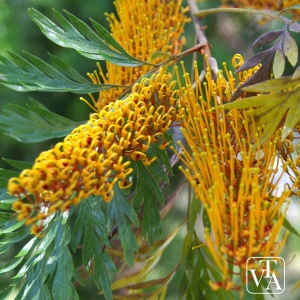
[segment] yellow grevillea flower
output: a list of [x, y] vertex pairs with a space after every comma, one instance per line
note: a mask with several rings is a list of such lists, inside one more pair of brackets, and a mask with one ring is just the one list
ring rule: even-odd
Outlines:
[[[117, 13], [117, 17], [113, 14], [106, 14], [113, 36], [128, 53], [135, 57], [148, 62], [157, 63], [163, 61], [165, 57], [151, 59], [151, 55], [156, 51], [161, 51], [175, 54], [179, 53], [185, 40], [181, 37], [185, 24], [191, 20], [186, 15], [188, 9], [181, 6], [181, 1], [163, 0], [136, 1], [124, 0], [118, 0], [114, 2]], [[133, 68], [131, 67], [118, 66], [106, 61], [106, 75], [98, 62], [98, 70], [88, 75], [92, 81], [96, 84], [104, 83], [105, 84], [128, 85], [132, 84], [138, 80], [142, 75], [147, 73], [152, 68], [151, 64]], [[125, 90], [123, 87], [100, 91], [98, 101], [90, 94], [95, 111], [100, 111], [104, 106], [117, 99]]]
[[181, 117], [183, 121], [181, 130], [188, 145], [188, 149], [179, 142], [184, 152], [179, 156], [187, 168], [181, 168], [207, 212], [211, 225], [211, 233], [205, 228], [206, 245], [223, 275], [223, 282], [211, 283], [212, 288], [240, 289], [232, 282], [228, 267], [229, 263], [239, 267], [241, 280], [244, 281], [246, 260], [252, 256], [278, 256], [287, 236], [285, 236], [282, 242], [277, 241], [278, 234], [281, 228], [286, 213], [281, 211], [281, 207], [291, 192], [287, 190], [280, 195], [276, 196], [276, 186], [280, 179], [275, 179], [275, 175], [278, 171], [278, 158], [276, 154], [276, 146], [279, 140], [274, 136], [262, 146], [259, 142], [259, 137], [263, 129], [256, 129], [253, 120], [242, 111], [233, 109], [225, 113], [223, 108], [212, 109], [212, 106], [221, 104], [230, 99], [230, 95], [238, 86], [229, 75], [229, 80], [225, 79], [221, 71], [217, 76], [217, 80], [213, 81], [209, 68], [206, 74], [206, 82], [201, 86], [199, 74], [195, 63], [195, 76], [196, 88], [193, 87], [188, 74], [184, 75], [185, 82], [181, 89], [180, 101], [182, 112]]
[[[104, 107], [101, 112], [91, 115], [89, 122], [77, 128], [61, 142], [57, 144], [50, 150], [41, 153], [31, 169], [24, 170], [18, 178], [11, 178], [8, 185], [8, 189], [11, 194], [19, 196], [20, 200], [14, 203], [12, 207], [17, 211], [19, 220], [25, 219], [28, 225], [44, 219], [50, 214], [58, 210], [64, 211], [92, 194], [98, 196], [102, 196], [103, 200], [110, 201], [114, 195], [113, 191], [114, 183], [119, 182], [119, 188], [128, 188], [132, 183], [125, 178], [133, 171], [130, 167], [130, 161], [142, 161], [147, 166], [157, 157], [148, 157], [146, 153], [151, 144], [161, 141], [160, 148], [164, 148], [168, 144], [164, 139], [164, 133], [169, 129], [172, 122], [178, 120], [177, 108], [176, 108], [178, 93], [175, 89], [176, 81], [169, 83], [163, 70], [158, 74], [154, 74], [150, 79], [143, 79], [140, 83], [133, 86], [132, 93], [123, 101], [119, 100]], [[36, 233], [43, 228], [42, 224], [38, 228], [35, 224], [32, 230]], [[24, 194], [27, 199], [26, 203], [21, 199]], [[32, 201], [30, 194], [34, 196]]]

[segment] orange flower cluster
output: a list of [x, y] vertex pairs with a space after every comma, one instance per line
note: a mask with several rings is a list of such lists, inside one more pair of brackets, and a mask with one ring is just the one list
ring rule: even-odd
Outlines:
[[[238, 87], [229, 75], [229, 83], [221, 71], [217, 76], [217, 80], [213, 81], [209, 68], [206, 73], [206, 81], [202, 86], [196, 64], [195, 73], [196, 88], [191, 84], [188, 73], [184, 75], [185, 83], [181, 90], [180, 105], [181, 103], [183, 124], [181, 130], [190, 149], [179, 143], [183, 149], [180, 158], [188, 168], [180, 168], [193, 187], [198, 198], [202, 202], [207, 213], [211, 224], [211, 232], [205, 228], [206, 245], [223, 275], [223, 282], [211, 283], [211, 288], [241, 289], [231, 281], [228, 264], [239, 266], [242, 282], [245, 278], [245, 269], [247, 258], [254, 256], [278, 256], [287, 236], [285, 236], [282, 242], [277, 241], [278, 234], [282, 226], [286, 214], [281, 211], [281, 207], [291, 193], [291, 189], [284, 191], [280, 196], [276, 197], [276, 187], [280, 179], [275, 179], [278, 169], [279, 158], [276, 154], [278, 139], [274, 136], [264, 144], [260, 146], [259, 139], [263, 128], [256, 129], [251, 116], [251, 110], [247, 114], [241, 110], [231, 110], [225, 113], [223, 108], [214, 109], [211, 107], [229, 101], [231, 93]], [[281, 170], [281, 176], [285, 172]]]
[[[139, 0], [133, 2], [129, 0], [115, 0], [115, 5], [118, 17], [113, 14], [106, 14], [113, 36], [129, 54], [139, 59], [156, 64], [163, 61], [165, 57], [151, 58], [152, 54], [156, 51], [161, 51], [169, 53], [178, 54], [185, 43], [184, 38], [180, 38], [183, 32], [185, 24], [191, 20], [185, 15], [189, 8], [182, 8], [181, 1], [163, 0], [147, 0], [149, 1]], [[131, 85], [153, 68], [151, 65], [144, 65], [140, 67], [129, 67], [119, 66], [106, 62], [106, 75], [98, 62], [98, 70], [88, 75], [94, 84], [104, 84]], [[99, 111], [106, 105], [116, 100], [126, 89], [122, 87], [101, 91], [97, 100], [90, 94], [94, 106], [90, 105], [95, 111]]]
[[[150, 145], [161, 141], [160, 148], [165, 148], [168, 144], [164, 139], [164, 133], [169, 129], [172, 122], [179, 120], [176, 107], [178, 91], [174, 89], [177, 82], [168, 83], [167, 77], [162, 69], [159, 74], [155, 74], [149, 79], [144, 79], [133, 87], [132, 92], [124, 101], [119, 100], [104, 107], [101, 112], [91, 115], [89, 122], [77, 128], [61, 142], [52, 149], [41, 153], [31, 169], [24, 170], [18, 178], [11, 178], [8, 185], [9, 193], [16, 195], [21, 199], [13, 204], [13, 209], [17, 210], [19, 220], [25, 219], [28, 225], [43, 219], [58, 210], [64, 211], [92, 194], [98, 196], [102, 196], [103, 200], [110, 201], [114, 194], [112, 190], [117, 181], [120, 188], [126, 188], [131, 186], [132, 182], [126, 179], [131, 172], [130, 161], [142, 161], [147, 166], [157, 157], [148, 157], [146, 153]], [[39, 228], [34, 225], [34, 233], [43, 229], [42, 224]], [[21, 200], [23, 195], [28, 199], [28, 204]], [[34, 195], [34, 202], [29, 195]]]

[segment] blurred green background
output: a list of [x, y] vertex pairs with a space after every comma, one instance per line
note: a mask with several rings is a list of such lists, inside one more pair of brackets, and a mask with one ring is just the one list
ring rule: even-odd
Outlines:
[[[73, 66], [77, 71], [83, 75], [94, 70], [96, 62], [83, 57], [75, 51], [58, 46], [50, 41], [42, 34], [37, 26], [32, 22], [27, 13], [27, 8], [34, 7], [55, 22], [52, 7], [61, 12], [65, 9], [89, 24], [90, 17], [109, 29], [104, 16], [104, 12], [115, 12], [113, 2], [109, 0], [89, 0], [85, 1], [73, 0], [5, 0], [0, 0], [0, 55], [9, 57], [7, 50], [20, 54], [25, 50], [51, 64], [47, 51]], [[227, 62], [227, 66], [233, 70], [231, 63], [232, 56], [236, 53], [240, 53], [246, 58], [261, 50], [253, 48], [252, 43], [260, 34], [270, 29], [282, 29], [282, 23], [278, 22], [269, 23], [263, 26], [258, 25], [256, 16], [218, 14], [209, 16], [204, 20], [203, 25], [207, 26], [206, 33], [209, 41], [212, 45], [212, 55], [217, 59], [220, 69], [223, 61]], [[42, 93], [38, 92], [18, 93], [0, 85], [0, 109], [9, 109], [8, 103], [23, 105], [29, 102], [29, 96], [39, 101], [52, 111], [75, 121], [87, 120], [89, 115], [92, 111], [79, 99], [79, 95], [68, 93]], [[41, 143], [27, 144], [21, 143], [7, 136], [0, 132], [0, 157], [33, 162], [40, 152], [46, 150], [58, 140], [52, 140]], [[151, 278], [165, 276], [176, 264], [179, 259], [182, 242], [185, 232], [183, 228], [168, 248], [166, 252]], [[164, 235], [166, 235], [184, 219], [186, 208], [186, 190], [181, 192], [176, 205], [164, 222]], [[87, 280], [86, 287], [80, 290], [80, 299], [101, 299], [94, 287], [91, 280]], [[293, 285], [300, 276], [299, 253], [290, 266], [290, 274], [289, 279]], [[287, 243], [286, 249], [283, 253], [289, 261], [299, 242], [292, 234]], [[187, 48], [194, 45], [194, 30], [192, 24], [188, 24], [186, 30]], [[169, 289], [167, 300], [175, 299], [179, 276], [176, 276]], [[220, 1], [209, 1], [205, 3], [197, 3], [202, 8], [217, 7]], [[21, 245], [16, 245], [11, 254], [0, 257], [0, 264], [10, 259]], [[0, 290], [8, 285], [9, 277], [14, 274], [10, 272], [3, 277], [0, 284]], [[177, 172], [173, 182], [165, 192], [170, 193], [181, 179]], [[192, 67], [192, 55], [185, 58], [187, 71]], [[0, 167], [9, 169], [11, 167], [0, 159]], [[296, 292], [287, 299], [300, 299], [300, 295]], [[291, 74], [292, 69], [287, 62], [286, 74]], [[297, 215], [294, 215], [293, 223], [298, 230], [300, 227], [296, 223]], [[202, 59], [199, 58], [198, 68], [203, 67]], [[299, 211], [299, 207], [295, 205], [292, 212]], [[245, 299], [253, 299], [252, 296], [245, 296]], [[281, 295], [274, 299], [283, 299]]]

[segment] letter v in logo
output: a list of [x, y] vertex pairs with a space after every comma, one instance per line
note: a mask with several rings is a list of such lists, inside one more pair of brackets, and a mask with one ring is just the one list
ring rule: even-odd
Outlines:
[[255, 271], [257, 270], [255, 269], [248, 269], [248, 271], [250, 271], [252, 275], [256, 285], [258, 288], [258, 284], [259, 285], [261, 280], [263, 276], [265, 271], [267, 270], [263, 269], [262, 268], [262, 273], [259, 279], [259, 281], [258, 281]]

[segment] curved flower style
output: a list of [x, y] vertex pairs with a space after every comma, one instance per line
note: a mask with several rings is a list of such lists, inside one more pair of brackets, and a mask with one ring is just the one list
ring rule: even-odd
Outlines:
[[[191, 20], [185, 15], [189, 8], [183, 8], [180, 1], [172, 1], [172, 0], [161, 2], [160, 0], [142, 1], [117, 0], [115, 2], [118, 18], [113, 14], [106, 14], [112, 32], [112, 36], [117, 40], [128, 53], [135, 57], [148, 62], [157, 63], [163, 61], [165, 57], [150, 58], [155, 51], [161, 51], [175, 54], [179, 53], [185, 42], [184, 38], [180, 38], [183, 32], [185, 24]], [[150, 64], [134, 68], [114, 65], [106, 61], [106, 75], [98, 62], [98, 70], [88, 75], [95, 84], [104, 83], [104, 84], [131, 85], [153, 68]], [[93, 102], [94, 110], [99, 111], [106, 105], [116, 100], [126, 89], [122, 87], [100, 91], [98, 101], [91, 94], [90, 96]]]
[[240, 289], [231, 280], [228, 264], [239, 266], [241, 279], [244, 280], [246, 262], [249, 257], [256, 256], [277, 256], [281, 249], [287, 236], [280, 242], [276, 240], [285, 218], [285, 212], [281, 212], [281, 207], [291, 193], [291, 190], [286, 190], [279, 196], [274, 196], [280, 178], [275, 180], [275, 175], [278, 171], [279, 158], [276, 154], [276, 147], [279, 139], [274, 136], [262, 146], [259, 142], [259, 137], [264, 128], [256, 129], [250, 111], [246, 112], [233, 109], [225, 113], [221, 107], [213, 109], [212, 106], [229, 101], [231, 93], [236, 89], [235, 83], [226, 69], [229, 79], [225, 79], [221, 71], [217, 76], [217, 81], [213, 80], [209, 69], [207, 69], [206, 80], [202, 88], [197, 70], [197, 65], [195, 65], [195, 74], [196, 88], [194, 89], [188, 75], [184, 74], [185, 82], [185, 87], [181, 87], [181, 95], [180, 100], [183, 123], [181, 130], [189, 147], [189, 150], [179, 142], [183, 150], [180, 157], [187, 168], [180, 168], [188, 179], [205, 208], [211, 224], [211, 234], [206, 227], [205, 232], [206, 244], [216, 263], [223, 274], [223, 282], [211, 283], [213, 290], [222, 287], [229, 289]]
[[[26, 219], [26, 224], [31, 224], [39, 220], [43, 220], [50, 214], [58, 210], [64, 211], [72, 205], [76, 205], [91, 194], [101, 196], [106, 201], [111, 201], [114, 195], [113, 191], [114, 183], [119, 182], [119, 188], [128, 188], [133, 183], [125, 178], [132, 172], [130, 161], [142, 160], [145, 165], [149, 165], [157, 157], [148, 157], [146, 153], [150, 145], [161, 141], [160, 148], [165, 148], [168, 144], [164, 139], [164, 133], [169, 129], [172, 122], [179, 120], [176, 106], [178, 93], [175, 89], [176, 81], [169, 83], [167, 76], [162, 69], [159, 74], [155, 74], [149, 79], [144, 79], [133, 87], [132, 92], [124, 101], [119, 100], [104, 107], [101, 112], [91, 115], [89, 122], [77, 128], [60, 143], [56, 145], [50, 150], [41, 153], [31, 169], [24, 170], [18, 178], [11, 178], [8, 185], [9, 193], [16, 195], [21, 199], [13, 204], [13, 208], [18, 211], [18, 220]], [[42, 223], [40, 227], [34, 225], [33, 231], [37, 233], [43, 229]], [[25, 203], [21, 198], [24, 194], [30, 203]], [[34, 197], [34, 203], [30, 197], [31, 193]]]
[[[261, 64], [258, 64], [258, 65], [254, 67], [247, 70], [241, 71], [243, 72], [238, 72], [238, 86], [240, 86], [249, 79], [252, 75], [258, 71], [261, 66]], [[232, 60], [232, 64], [233, 66], [236, 70], [241, 66], [244, 64], [244, 60], [241, 54], [235, 54]], [[234, 81], [235, 83], [235, 79], [232, 73], [233, 72], [228, 72], [226, 68], [226, 63], [223, 63], [224, 66], [228, 77], [227, 81]], [[234, 88], [236, 87], [232, 87], [232, 91]]]

